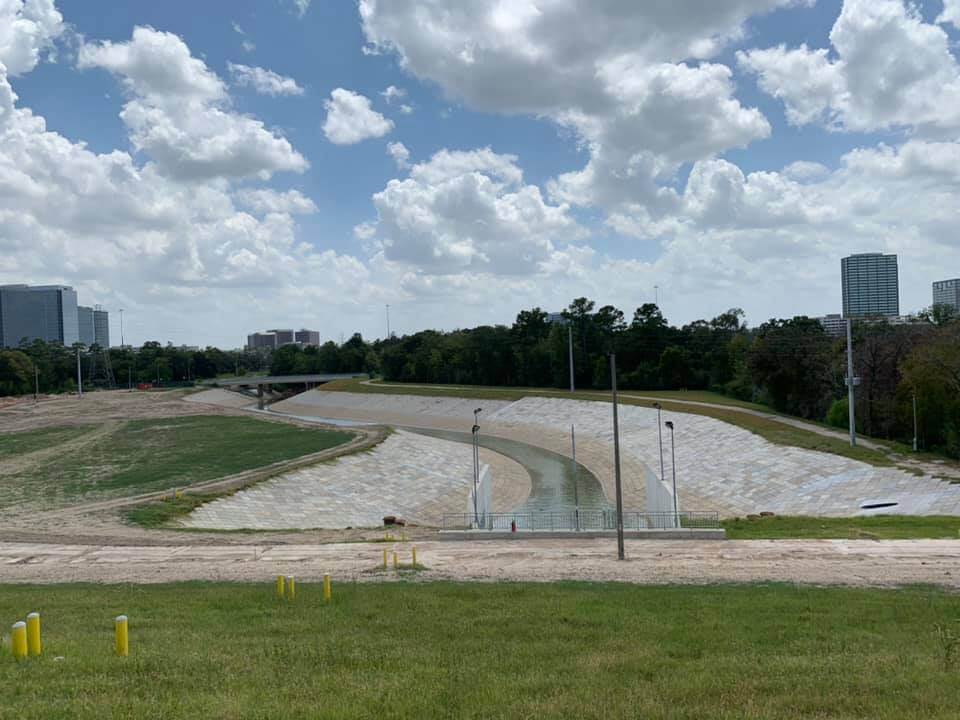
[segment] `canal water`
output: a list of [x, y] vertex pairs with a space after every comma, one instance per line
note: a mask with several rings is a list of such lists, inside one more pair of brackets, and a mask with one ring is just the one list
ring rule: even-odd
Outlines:
[[[526, 501], [511, 512], [535, 513], [544, 512], [573, 512], [578, 504], [581, 511], [598, 511], [609, 510], [613, 507], [607, 502], [600, 483], [596, 476], [583, 466], [562, 455], [526, 443], [480, 434], [480, 445], [512, 459], [522, 465], [528, 472], [531, 478], [531, 493]], [[472, 439], [469, 433], [417, 428], [403, 428], [407, 431], [471, 446]]]

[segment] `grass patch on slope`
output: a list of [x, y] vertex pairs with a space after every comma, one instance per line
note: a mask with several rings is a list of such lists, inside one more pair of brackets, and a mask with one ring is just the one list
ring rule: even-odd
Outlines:
[[920, 516], [878, 515], [847, 518], [837, 518], [790, 516], [762, 517], [751, 521], [744, 518], [723, 520], [721, 524], [726, 530], [729, 539], [875, 539], [879, 540], [896, 539], [960, 539], [960, 516]]
[[[146, 586], [8, 586], [0, 596], [0, 615], [7, 624], [37, 609], [43, 618], [45, 656], [18, 663], [11, 658], [8, 643], [0, 651], [0, 687], [4, 687], [3, 714], [27, 720], [56, 717], [101, 719], [134, 717], [195, 718], [596, 718], [793, 720], [797, 718], [954, 719], [960, 706], [959, 660], [950, 640], [959, 628], [960, 598], [949, 592], [919, 587], [897, 590], [798, 587], [783, 585], [682, 587], [575, 584], [336, 583], [332, 604], [324, 604], [320, 585], [300, 583], [295, 603], [274, 600], [271, 581], [254, 585], [198, 583]], [[130, 657], [113, 656], [113, 617], [122, 613], [130, 617]]]

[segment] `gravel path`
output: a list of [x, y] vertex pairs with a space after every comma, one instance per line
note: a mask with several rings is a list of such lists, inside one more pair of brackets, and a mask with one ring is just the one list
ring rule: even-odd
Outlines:
[[[627, 561], [616, 561], [614, 538], [589, 540], [433, 541], [417, 542], [418, 562], [428, 568], [415, 576], [422, 580], [517, 581], [615, 581], [642, 584], [782, 581], [792, 583], [890, 587], [921, 583], [960, 589], [960, 540], [879, 541], [837, 540], [719, 541], [626, 541]], [[0, 583], [119, 582], [140, 584], [192, 580], [268, 582], [278, 574], [293, 574], [303, 581], [314, 582], [330, 572], [336, 581], [391, 581], [399, 577], [391, 570], [382, 570], [382, 550], [399, 551], [401, 562], [410, 563], [410, 543], [377, 543], [276, 545], [264, 542], [244, 545], [187, 545], [156, 547], [133, 547], [0, 543]]]

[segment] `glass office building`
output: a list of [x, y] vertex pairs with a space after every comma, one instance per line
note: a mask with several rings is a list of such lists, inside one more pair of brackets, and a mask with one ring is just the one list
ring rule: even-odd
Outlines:
[[934, 306], [939, 305], [949, 306], [956, 311], [960, 311], [960, 279], [951, 279], [933, 283], [933, 294], [932, 303]]
[[843, 317], [848, 318], [887, 316], [900, 316], [899, 299], [898, 266], [897, 256], [878, 253], [854, 254], [841, 260], [842, 273]]
[[9, 285], [0, 287], [0, 347], [18, 347], [23, 341], [30, 342], [39, 339], [49, 342], [59, 342], [69, 347], [80, 340], [77, 294], [70, 286], [42, 286]]

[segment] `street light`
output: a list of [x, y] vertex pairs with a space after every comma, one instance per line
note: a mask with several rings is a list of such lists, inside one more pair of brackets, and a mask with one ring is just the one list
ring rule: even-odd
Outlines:
[[474, 511], [474, 525], [479, 528], [478, 496], [479, 480], [479, 432], [478, 415], [482, 412], [482, 408], [478, 408], [474, 410], [474, 424], [472, 429], [473, 451], [474, 489], [473, 497]]
[[678, 505], [676, 473], [675, 453], [674, 430], [674, 425], [672, 421], [666, 421], [665, 425], [670, 430], [671, 440], [672, 472], [673, 494], [673, 500], [675, 519], [675, 527], [680, 528]]
[[617, 381], [615, 353], [610, 352], [610, 367], [612, 395], [614, 442], [615, 484], [617, 525], [618, 559], [625, 560], [623, 527], [622, 487], [621, 482], [619, 436], [618, 408], [617, 391]]
[[657, 410], [658, 416], [657, 420], [658, 434], [659, 454], [660, 458], [661, 476], [660, 475], [661, 482], [665, 481], [665, 476], [663, 452], [662, 432], [661, 423], [661, 415], [662, 405], [658, 402], [654, 402], [653, 407]]

